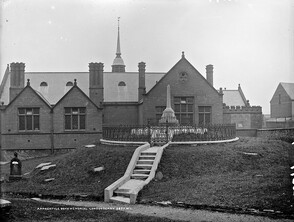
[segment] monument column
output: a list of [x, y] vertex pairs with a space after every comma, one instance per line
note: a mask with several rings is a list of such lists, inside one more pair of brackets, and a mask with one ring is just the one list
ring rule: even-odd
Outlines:
[[172, 108], [171, 107], [171, 98], [170, 85], [168, 85], [167, 88], [167, 97], [166, 108], [163, 112], [161, 119], [159, 121], [160, 125], [161, 124], [178, 125], [178, 120], [177, 120], [174, 112]]

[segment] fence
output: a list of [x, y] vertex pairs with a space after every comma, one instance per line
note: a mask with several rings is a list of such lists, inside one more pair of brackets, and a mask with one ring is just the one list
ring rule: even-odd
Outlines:
[[229, 139], [235, 138], [236, 134], [236, 129], [235, 124], [217, 124], [201, 126], [170, 126], [167, 124], [164, 126], [150, 126], [152, 125], [134, 126], [123, 125], [117, 126], [103, 126], [103, 139], [109, 140], [120, 141], [143, 141], [150, 142], [159, 141], [163, 142], [174, 141], [213, 141]]

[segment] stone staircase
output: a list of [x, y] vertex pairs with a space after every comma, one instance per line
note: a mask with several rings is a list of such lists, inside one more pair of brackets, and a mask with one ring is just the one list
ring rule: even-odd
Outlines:
[[131, 204], [135, 204], [137, 196], [140, 190], [151, 181], [154, 177], [163, 152], [164, 148], [170, 144], [166, 144], [162, 146], [156, 146], [150, 147], [150, 144], [146, 144], [137, 148], [135, 151], [127, 169], [123, 177], [122, 177], [109, 186], [104, 190], [104, 198], [105, 202], [117, 202]]
[[114, 194], [110, 199], [110, 201], [114, 202], [118, 202], [131, 203], [131, 194], [139, 188], [143, 187], [146, 184], [144, 183], [148, 178], [149, 176], [153, 166], [155, 158], [156, 158], [157, 152], [160, 147], [155, 146], [141, 152], [129, 180], [121, 186], [118, 189], [114, 190]]

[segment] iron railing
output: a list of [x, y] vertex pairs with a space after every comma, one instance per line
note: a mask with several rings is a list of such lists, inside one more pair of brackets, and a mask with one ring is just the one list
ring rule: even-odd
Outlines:
[[236, 128], [235, 124], [208, 124], [210, 125], [196, 126], [176, 126], [174, 130], [173, 141], [212, 141], [223, 140], [232, 139], [236, 137]]
[[236, 128], [235, 124], [214, 124], [199, 126], [201, 125], [187, 126], [170, 126], [168, 124], [160, 126], [149, 125], [133, 126], [129, 125], [109, 126], [103, 126], [103, 139], [119, 141], [150, 142], [154, 142], [159, 141], [163, 142], [174, 141], [211, 141], [231, 139], [235, 138], [236, 134]]

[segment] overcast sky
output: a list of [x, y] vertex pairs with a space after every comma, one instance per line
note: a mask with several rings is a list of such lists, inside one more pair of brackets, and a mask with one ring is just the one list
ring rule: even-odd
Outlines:
[[1, 76], [3, 76], [7, 64], [13, 62], [26, 62], [26, 71], [77, 71], [88, 72], [88, 62], [104, 62], [104, 71], [111, 71], [111, 65], [115, 57], [117, 33], [117, 17], [120, 17], [121, 52], [126, 66], [126, 71], [138, 71], [138, 62], [145, 61], [147, 72], [168, 72], [181, 57], [181, 52], [185, 51], [185, 56], [200, 73], [205, 76], [205, 65], [214, 64], [214, 88], [225, 87], [229, 89], [237, 89], [239, 82], [246, 97], [252, 105], [262, 105], [264, 115], [269, 113], [270, 100], [279, 82], [294, 82], [294, 0], [288, 0], [1, 0], [2, 5], [1, 14]]

